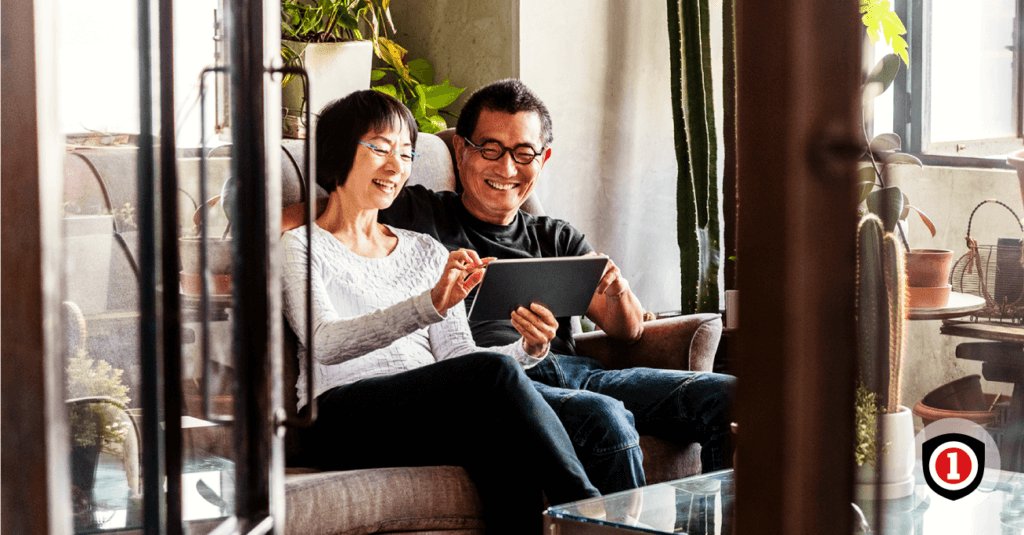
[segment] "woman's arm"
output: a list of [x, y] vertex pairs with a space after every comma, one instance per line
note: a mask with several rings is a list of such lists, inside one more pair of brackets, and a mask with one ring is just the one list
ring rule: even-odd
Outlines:
[[[322, 277], [322, 262], [327, 260], [314, 252], [313, 260], [313, 320], [314, 356], [320, 364], [331, 365], [353, 359], [384, 347], [417, 330], [442, 320], [442, 316], [435, 310], [429, 290], [381, 310], [351, 318], [342, 318], [335, 310]], [[282, 244], [284, 252], [283, 277], [284, 312], [289, 323], [303, 346], [308, 347], [306, 336], [306, 267], [307, 250], [305, 238], [292, 234], [284, 235]]]

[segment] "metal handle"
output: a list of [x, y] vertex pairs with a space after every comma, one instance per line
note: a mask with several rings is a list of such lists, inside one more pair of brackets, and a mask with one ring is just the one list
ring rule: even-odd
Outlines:
[[988, 199], [980, 202], [970, 214], [967, 230], [967, 238], [970, 239], [971, 228], [974, 216], [978, 209], [982, 206], [989, 203], [994, 203], [1002, 206], [1008, 210], [1014, 217], [1022, 232], [1024, 232], [1024, 224], [1014, 211], [1006, 204], [1000, 201], [992, 199]]
[[297, 66], [285, 66], [267, 69], [273, 73], [290, 74], [302, 77], [304, 82], [303, 98], [305, 103], [306, 135], [304, 142], [305, 207], [304, 220], [306, 228], [307, 251], [306, 270], [306, 323], [305, 327], [307, 352], [306, 359], [306, 414], [294, 417], [280, 416], [287, 411], [279, 410], [275, 412], [276, 424], [298, 427], [309, 427], [317, 420], [317, 407], [314, 397], [313, 367], [315, 362], [312, 318], [313, 310], [312, 283], [312, 227], [315, 211], [315, 165], [311, 152], [314, 136], [314, 131], [310, 106], [310, 79], [305, 69]]
[[200, 129], [199, 196], [203, 203], [199, 210], [200, 214], [199, 226], [200, 230], [199, 256], [200, 272], [200, 297], [199, 312], [201, 327], [201, 338], [200, 345], [202, 372], [201, 385], [201, 401], [203, 417], [207, 420], [222, 423], [234, 422], [234, 415], [219, 415], [213, 414], [209, 385], [210, 369], [209, 341], [210, 331], [209, 327], [210, 305], [209, 293], [210, 283], [206, 245], [207, 245], [207, 213], [208, 207], [205, 201], [207, 192], [205, 117], [205, 79], [207, 74], [227, 72], [225, 67], [207, 67], [201, 72], [199, 84]]

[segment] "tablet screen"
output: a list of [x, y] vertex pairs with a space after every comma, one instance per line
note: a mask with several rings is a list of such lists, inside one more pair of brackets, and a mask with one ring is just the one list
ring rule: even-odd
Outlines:
[[585, 315], [606, 266], [607, 256], [593, 256], [493, 260], [488, 266], [469, 313], [469, 321], [509, 320], [512, 311], [521, 306], [528, 307], [530, 303], [538, 302], [549, 308], [556, 317]]

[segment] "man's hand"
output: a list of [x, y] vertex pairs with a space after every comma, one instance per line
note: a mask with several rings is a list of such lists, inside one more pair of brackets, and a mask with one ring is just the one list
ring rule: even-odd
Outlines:
[[431, 291], [431, 298], [434, 306], [438, 313], [445, 315], [448, 309], [462, 301], [468, 295], [469, 291], [483, 279], [485, 265], [495, 258], [489, 257], [481, 260], [474, 250], [460, 249], [450, 253], [449, 257], [441, 277], [439, 281]]
[[[604, 295], [608, 299], [619, 298], [630, 289], [628, 281], [621, 275], [621, 271], [609, 257], [603, 275], [595, 291], [596, 294]], [[587, 256], [594, 255], [596, 257], [597, 253], [591, 252]]]
[[[631, 292], [629, 284], [613, 261], [609, 258], [586, 315], [599, 326], [610, 336], [631, 342], [639, 340], [643, 332], [643, 308], [636, 296]], [[598, 254], [591, 252], [585, 256]]]
[[532, 303], [529, 308], [519, 307], [511, 313], [511, 323], [523, 337], [524, 350], [530, 355], [536, 358], [542, 358], [548, 351], [550, 341], [555, 337], [559, 324], [548, 308], [538, 303]]

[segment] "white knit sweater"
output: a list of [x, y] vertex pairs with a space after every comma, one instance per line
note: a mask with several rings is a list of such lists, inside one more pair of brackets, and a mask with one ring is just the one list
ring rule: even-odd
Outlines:
[[[367, 378], [392, 375], [445, 359], [483, 350], [474, 344], [463, 303], [453, 306], [443, 318], [433, 306], [430, 291], [439, 279], [448, 258], [448, 251], [430, 236], [390, 227], [398, 239], [398, 245], [387, 257], [374, 259], [356, 255], [325, 230], [314, 224], [312, 244], [314, 359], [314, 397], [332, 388]], [[284, 308], [286, 317], [299, 340], [298, 407], [304, 406], [306, 397], [306, 245], [306, 230], [304, 226], [285, 233], [282, 239]], [[526, 369], [542, 361], [527, 354], [520, 340], [506, 346], [486, 349], [512, 356]]]

